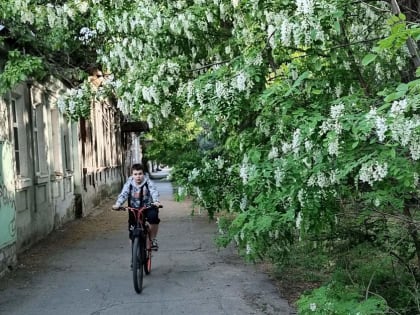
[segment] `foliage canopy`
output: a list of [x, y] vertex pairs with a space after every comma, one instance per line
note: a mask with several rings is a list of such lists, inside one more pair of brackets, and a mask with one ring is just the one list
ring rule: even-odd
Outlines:
[[[417, 8], [409, 7], [411, 1], [391, 1], [299, 0], [159, 0], [77, 0], [58, 2], [23, 0], [3, 0], [0, 5], [0, 17], [8, 31], [0, 41], [2, 48], [11, 50], [0, 79], [0, 88], [9, 87], [28, 76], [53, 73], [75, 85], [83, 80], [83, 72], [96, 63], [107, 77], [100, 92], [117, 95], [119, 109], [135, 118], [148, 120], [156, 140], [150, 150], [150, 155], [174, 166], [174, 177], [180, 185], [214, 216], [218, 217], [221, 244], [234, 242], [248, 259], [267, 258], [281, 262], [297, 244], [304, 242], [327, 245], [337, 250], [349, 249], [366, 242], [381, 250], [407, 274], [419, 279], [420, 242], [418, 235], [420, 135], [418, 61], [416, 42], [420, 35]], [[318, 314], [335, 314], [344, 309], [354, 310], [353, 305], [364, 299], [359, 311], [382, 312], [392, 307], [400, 313], [418, 311], [418, 293], [414, 290], [409, 300], [399, 304], [397, 300], [385, 302], [379, 298], [380, 287], [370, 295], [371, 284], [356, 283], [345, 297], [334, 297], [338, 304], [325, 304], [323, 309], [313, 303], [335, 294], [334, 285], [328, 285], [314, 292], [310, 299], [302, 298], [300, 311]], [[83, 106], [84, 95], [93, 92], [86, 88], [63, 101], [62, 107], [76, 114], [74, 107]], [[16, 57], [21, 60], [16, 69]]]

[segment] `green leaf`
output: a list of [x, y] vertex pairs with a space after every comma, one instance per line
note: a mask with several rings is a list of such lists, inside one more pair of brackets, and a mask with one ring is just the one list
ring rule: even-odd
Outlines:
[[257, 150], [253, 150], [252, 152], [251, 150], [249, 157], [251, 161], [251, 162], [256, 163], [258, 163], [260, 160], [261, 156], [261, 152]]
[[386, 101], [384, 102], [389, 102], [399, 99], [406, 94], [406, 91], [397, 91], [399, 92], [392, 93], [387, 96], [384, 100]]
[[397, 91], [401, 91], [404, 92], [408, 91], [408, 84], [402, 83], [397, 87]]
[[334, 26], [335, 31], [339, 34], [341, 33], [341, 29], [340, 24], [338, 21], [335, 21], [333, 26]]
[[375, 54], [369, 54], [365, 56], [362, 60], [362, 65], [365, 66], [369, 64], [374, 61], [377, 57], [377, 55]]
[[305, 79], [310, 75], [310, 71], [306, 71], [300, 75], [296, 80], [293, 85], [291, 89], [289, 89], [285, 96], [289, 96], [296, 88], [300, 86]]

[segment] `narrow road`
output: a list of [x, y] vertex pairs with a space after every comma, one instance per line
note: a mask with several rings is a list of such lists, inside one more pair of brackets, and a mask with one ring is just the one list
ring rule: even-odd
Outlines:
[[161, 224], [158, 237], [160, 250], [154, 254], [152, 262], [152, 273], [145, 277], [143, 293], [139, 295], [134, 292], [130, 270], [130, 246], [126, 229], [127, 213], [108, 211], [114, 200], [108, 199], [101, 209], [97, 209], [88, 217], [67, 224], [21, 256], [18, 268], [0, 279], [0, 314], [15, 315], [102, 315], [151, 314], [155, 315], [200, 314], [219, 315], [270, 314], [283, 315], [296, 314], [280, 294], [267, 275], [259, 271], [255, 266], [244, 263], [236, 254], [233, 248], [219, 249], [213, 244], [217, 229], [214, 222], [210, 222], [204, 213], [191, 216], [191, 205], [187, 202], [178, 203], [172, 200], [172, 186], [167, 182], [155, 181], [161, 194], [161, 200], [165, 207], [161, 211]]

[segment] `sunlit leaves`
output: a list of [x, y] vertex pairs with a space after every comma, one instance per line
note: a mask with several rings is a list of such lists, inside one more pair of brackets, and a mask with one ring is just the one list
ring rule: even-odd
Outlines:
[[4, 69], [0, 74], [0, 94], [5, 93], [10, 87], [15, 85], [18, 83], [30, 78], [38, 78], [43, 76], [44, 72], [42, 61], [40, 58], [22, 55], [19, 51], [9, 51], [8, 55], [9, 57]]

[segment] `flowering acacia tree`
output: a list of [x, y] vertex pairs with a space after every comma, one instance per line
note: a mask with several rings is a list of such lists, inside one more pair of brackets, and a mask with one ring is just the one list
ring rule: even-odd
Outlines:
[[[356, 248], [360, 243], [367, 242], [384, 253], [384, 265], [400, 268], [408, 278], [406, 287], [417, 287], [420, 247], [418, 231], [418, 179], [420, 151], [419, 82], [416, 78], [416, 68], [419, 64], [415, 42], [418, 38], [417, 9], [408, 1], [283, 0], [252, 0], [128, 1], [116, 0], [68, 1], [63, 4], [38, 1], [7, 0], [1, 3], [3, 18], [13, 34], [34, 34], [44, 39], [41, 54], [37, 48], [27, 52], [26, 58], [48, 60], [48, 50], [56, 51], [80, 61], [85, 51], [87, 59], [75, 68], [84, 69], [94, 56], [104, 72], [111, 74], [105, 86], [118, 97], [118, 106], [123, 112], [148, 120], [159, 142], [151, 152], [174, 164], [176, 178], [213, 217], [217, 212], [222, 245], [234, 241], [247, 258], [270, 257], [277, 260], [288, 255], [291, 245], [311, 239], [334, 248]], [[361, 280], [347, 304], [351, 312], [377, 312], [387, 308], [386, 297], [378, 299], [381, 278], [375, 288], [374, 272], [370, 282]], [[330, 302], [340, 304], [337, 297], [319, 298], [330, 293], [324, 288], [300, 304], [301, 312], [339, 312]], [[407, 303], [409, 311], [419, 303], [414, 293]], [[28, 35], [28, 42], [35, 47], [34, 40]], [[395, 285], [395, 280], [386, 279], [387, 284]], [[39, 62], [28, 70], [38, 70]]]

